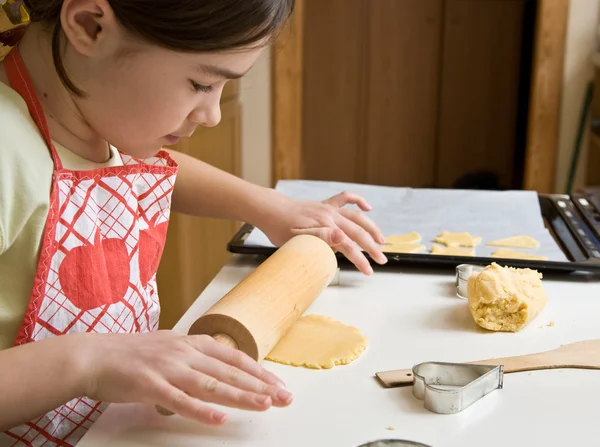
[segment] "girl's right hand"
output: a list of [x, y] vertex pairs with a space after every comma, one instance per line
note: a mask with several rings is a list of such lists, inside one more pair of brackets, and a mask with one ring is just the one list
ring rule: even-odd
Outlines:
[[212, 408], [208, 403], [255, 411], [263, 411], [273, 406], [284, 407], [291, 403], [292, 395], [284, 389], [284, 385], [278, 378], [242, 352], [216, 342], [210, 336], [188, 336], [169, 331], [160, 331], [146, 334], [87, 334], [90, 343], [85, 343], [82, 368], [86, 372], [85, 395], [96, 400], [114, 403], [128, 403], [137, 402], [158, 405], [181, 416], [212, 425], [220, 425], [226, 422], [226, 414]]

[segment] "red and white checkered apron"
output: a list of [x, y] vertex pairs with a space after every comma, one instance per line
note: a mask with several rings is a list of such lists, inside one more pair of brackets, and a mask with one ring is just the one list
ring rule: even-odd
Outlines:
[[[43, 111], [17, 49], [13, 49], [6, 58], [5, 65], [12, 87], [24, 98], [31, 114], [48, 146], [54, 163], [54, 170], [48, 214], [36, 276], [28, 308], [15, 344], [17, 345], [76, 332], [115, 333], [136, 333], [157, 330], [160, 307], [157, 292], [156, 273], [165, 242], [177, 165], [164, 150], [151, 159], [142, 161], [121, 154], [123, 165], [87, 171], [72, 171], [64, 169], [53, 145]], [[69, 402], [37, 419], [0, 434], [0, 445], [27, 446], [74, 446], [99, 416], [107, 404], [82, 397]]]

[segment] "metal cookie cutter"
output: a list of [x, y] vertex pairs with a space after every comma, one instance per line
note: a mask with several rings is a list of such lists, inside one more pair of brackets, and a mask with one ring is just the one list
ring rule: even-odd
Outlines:
[[475, 265], [465, 264], [461, 264], [456, 267], [456, 278], [457, 296], [460, 298], [467, 299], [467, 283], [470, 276], [474, 273], [480, 272], [485, 267]]
[[504, 366], [460, 364], [436, 362], [429, 362], [419, 364], [413, 367], [414, 384], [413, 389], [413, 395], [424, 402], [425, 409], [440, 414], [452, 414], [460, 412], [481, 398], [495, 390], [503, 387]]

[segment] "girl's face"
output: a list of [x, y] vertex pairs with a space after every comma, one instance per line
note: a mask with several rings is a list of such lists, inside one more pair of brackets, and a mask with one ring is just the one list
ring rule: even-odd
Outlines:
[[253, 66], [259, 56], [261, 49], [224, 53], [197, 55], [177, 53], [160, 48], [149, 46], [141, 51], [132, 53], [127, 56], [118, 56], [94, 61], [86, 68], [84, 76], [78, 75], [76, 85], [86, 93], [86, 97], [75, 101], [79, 110], [90, 127], [104, 139], [119, 149], [136, 157], [145, 158], [154, 155], [162, 146], [176, 144], [180, 138], [189, 137], [198, 125], [210, 127], [217, 125], [221, 118], [219, 103], [223, 88], [228, 80], [241, 77]]
[[85, 2], [65, 2], [63, 9], [63, 27], [72, 47], [64, 59], [67, 72], [74, 83], [86, 96], [74, 100], [81, 117], [97, 135], [124, 152], [141, 159], [155, 155], [164, 145], [174, 145], [180, 138], [189, 137], [199, 125], [210, 127], [218, 124], [221, 117], [219, 104], [223, 88], [228, 80], [241, 77], [253, 66], [262, 51], [263, 45], [225, 52], [193, 54], [172, 51], [145, 42], [133, 41], [118, 24], [107, 2], [100, 0], [89, 0]]

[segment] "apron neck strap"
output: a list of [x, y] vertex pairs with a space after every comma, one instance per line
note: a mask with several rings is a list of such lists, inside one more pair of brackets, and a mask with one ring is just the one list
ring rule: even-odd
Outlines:
[[50, 151], [56, 171], [62, 169], [62, 165], [59, 157], [52, 140], [46, 118], [42, 107], [36, 94], [35, 89], [17, 47], [14, 47], [6, 56], [4, 61], [6, 71], [11, 87], [25, 100], [30, 114], [41, 133]]

